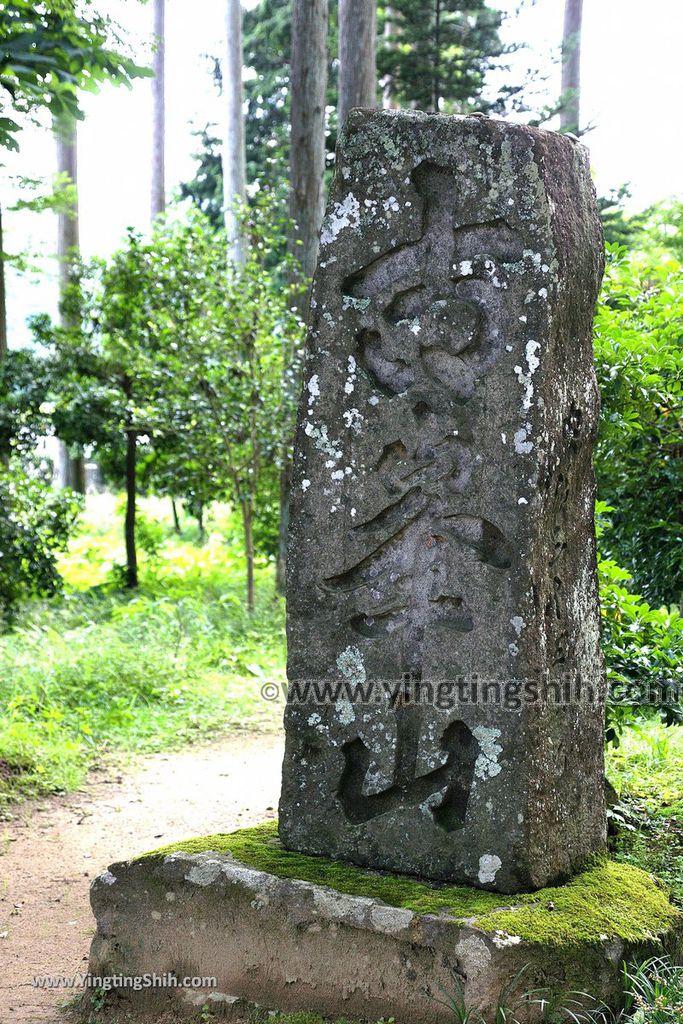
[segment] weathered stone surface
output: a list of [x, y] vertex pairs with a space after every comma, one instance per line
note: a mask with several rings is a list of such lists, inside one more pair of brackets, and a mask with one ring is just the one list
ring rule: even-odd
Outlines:
[[[118, 1016], [158, 1020], [163, 1009], [193, 1016], [206, 1003], [218, 1019], [236, 1014], [247, 1003], [285, 1011], [312, 1010], [328, 1015], [374, 1020], [393, 1017], [401, 1024], [437, 1024], [453, 1021], [452, 1012], [438, 1002], [445, 992], [456, 994], [455, 974], [463, 985], [465, 1002], [491, 1020], [501, 994], [526, 964], [521, 991], [542, 987], [549, 992], [589, 991], [598, 999], [615, 1006], [621, 990], [620, 960], [635, 953], [636, 945], [607, 932], [588, 942], [570, 933], [565, 942], [531, 941], [504, 930], [487, 931], [447, 914], [423, 914], [307, 882], [276, 877], [231, 859], [230, 854], [178, 852], [115, 865], [93, 882], [90, 899], [98, 924], [90, 955], [90, 973], [96, 977], [137, 976], [216, 978], [216, 987], [114, 989], [106, 1002]], [[676, 914], [664, 929], [653, 924], [649, 941], [636, 948], [641, 956], [676, 948]], [[609, 920], [611, 898], [621, 908], [631, 893], [627, 886], [605, 898], [604, 911]], [[538, 1005], [518, 1008], [515, 1017], [523, 1024], [540, 1019]]]
[[[341, 137], [313, 291], [307, 366], [296, 444], [288, 582], [289, 700], [280, 820], [281, 840], [292, 849], [336, 856], [366, 865], [514, 892], [539, 887], [570, 875], [605, 842], [602, 747], [604, 684], [599, 646], [591, 455], [599, 411], [589, 332], [602, 269], [602, 241], [585, 148], [566, 137], [487, 119], [356, 111]], [[355, 685], [372, 692], [354, 700]], [[396, 701], [404, 688], [413, 700]]]

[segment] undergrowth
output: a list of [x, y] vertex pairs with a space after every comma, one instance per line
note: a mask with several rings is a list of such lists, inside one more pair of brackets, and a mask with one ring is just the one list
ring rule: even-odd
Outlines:
[[149, 520], [148, 554], [142, 558], [140, 588], [133, 592], [120, 589], [117, 568], [123, 557], [120, 522], [111, 496], [90, 498], [85, 519], [60, 566], [66, 581], [65, 594], [48, 601], [33, 601], [24, 608], [14, 629], [0, 637], [0, 805], [13, 797], [70, 789], [78, 785], [87, 770], [110, 749], [145, 751], [166, 749], [233, 728], [272, 727], [277, 721], [277, 706], [263, 701], [260, 691], [265, 681], [281, 684], [284, 677], [284, 619], [282, 603], [274, 598], [272, 569], [265, 561], [257, 567], [257, 611], [250, 617], [244, 609], [244, 577], [242, 553], [228, 513], [219, 509], [205, 543], [199, 544], [195, 528], [185, 522], [186, 537], [176, 537], [161, 502], [151, 499], [142, 503]]
[[616, 827], [613, 842], [615, 856], [621, 861], [639, 866], [661, 878], [668, 886], [675, 902], [683, 907], [683, 727], [665, 727], [652, 721], [643, 721], [624, 731], [621, 744], [616, 748], [608, 748], [608, 776], [618, 792], [619, 800], [612, 813]]

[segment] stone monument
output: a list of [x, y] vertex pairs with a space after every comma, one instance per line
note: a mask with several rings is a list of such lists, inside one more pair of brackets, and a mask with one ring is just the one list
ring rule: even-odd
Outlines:
[[599, 404], [592, 359], [591, 322], [603, 268], [603, 245], [586, 150], [573, 138], [474, 116], [466, 118], [388, 111], [354, 111], [341, 138], [312, 293], [307, 362], [296, 439], [288, 581], [289, 698], [280, 821], [280, 841], [289, 849], [344, 859], [365, 866], [512, 892], [539, 888], [569, 877], [604, 846], [603, 748], [604, 704], [593, 516], [595, 488], [591, 461]]
[[[539, 999], [519, 1002], [520, 985], [577, 1008], [577, 992], [618, 1007], [623, 959], [680, 952], [683, 920], [655, 879], [637, 868], [599, 858], [575, 874], [604, 843], [603, 748], [604, 683], [599, 649], [591, 457], [598, 407], [590, 344], [591, 317], [602, 270], [602, 242], [585, 150], [571, 138], [485, 119], [355, 111], [343, 129], [313, 291], [308, 361], [296, 446], [289, 575], [289, 703], [279, 837], [274, 822], [174, 844], [135, 860], [115, 863], [92, 883], [91, 901], [98, 924], [90, 955], [90, 975], [101, 988], [119, 976], [123, 983], [106, 997], [120, 1015], [170, 1012], [194, 1020], [203, 1007], [221, 1019], [271, 1009], [415, 1024], [450, 1024], [454, 1014], [443, 998], [457, 985], [464, 1005], [492, 1021], [505, 1005], [522, 1024], [541, 1024]], [[161, 979], [137, 990], [123, 981]]]

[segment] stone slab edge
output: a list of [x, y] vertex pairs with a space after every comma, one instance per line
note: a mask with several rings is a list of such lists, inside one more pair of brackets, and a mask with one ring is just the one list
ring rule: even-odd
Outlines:
[[[393, 1016], [399, 1024], [452, 1024], [452, 1011], [436, 1001], [456, 992], [455, 973], [461, 981], [466, 1003], [486, 1015], [494, 1012], [501, 992], [524, 967], [523, 990], [545, 986], [564, 991], [585, 991], [615, 1006], [621, 989], [620, 964], [632, 955], [654, 955], [675, 947], [681, 936], [669, 934], [638, 948], [612, 936], [596, 946], [561, 947], [532, 943], [504, 933], [487, 934], [466, 921], [441, 916], [421, 915], [370, 898], [350, 895], [304, 881], [283, 879], [243, 865], [228, 854], [180, 853], [117, 863], [93, 881], [90, 900], [98, 926], [89, 957], [92, 976], [173, 974], [177, 977], [216, 977], [216, 988], [116, 990], [108, 999], [139, 1018], [168, 1009], [192, 1018], [205, 1003], [219, 1017], [240, 1016], [249, 1005], [289, 1012], [302, 1010], [372, 1021]], [[520, 1024], [539, 1020], [538, 1008], [530, 1004], [516, 1013]]]

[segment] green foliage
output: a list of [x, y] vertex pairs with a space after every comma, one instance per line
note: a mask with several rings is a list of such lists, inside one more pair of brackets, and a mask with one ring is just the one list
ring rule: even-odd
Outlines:
[[228, 261], [225, 234], [210, 229], [204, 219], [195, 216], [187, 224], [167, 226], [164, 234], [154, 240], [158, 262], [158, 285], [163, 295], [164, 311], [156, 317], [158, 336], [165, 339], [157, 363], [163, 381], [156, 400], [161, 423], [152, 447], [162, 454], [160, 466], [165, 474], [171, 466], [175, 483], [185, 497], [205, 505], [214, 498], [228, 499], [241, 509], [249, 574], [255, 521], [264, 522], [264, 513], [277, 511], [273, 495], [284, 447], [291, 430], [295, 396], [287, 385], [287, 370], [294, 374], [294, 357], [301, 347], [302, 325], [293, 311], [293, 291], [287, 283], [289, 262], [273, 258], [286, 228], [275, 201], [262, 192], [253, 207], [241, 211], [241, 226], [247, 240], [245, 262], [235, 267]]
[[[379, 7], [377, 64], [380, 76], [391, 75], [393, 97], [404, 105], [430, 108], [435, 88], [446, 110], [488, 109], [500, 111], [518, 96], [520, 85], [505, 86], [494, 103], [486, 103], [482, 96], [487, 76], [505, 52], [498, 34], [502, 15], [483, 0], [440, 0], [440, 28], [436, 30], [436, 0], [402, 0], [391, 4], [393, 33], [387, 37], [383, 30], [384, 10]], [[256, 182], [282, 196], [286, 195], [289, 160], [290, 79], [289, 58], [291, 50], [292, 0], [262, 0], [252, 9], [243, 11], [244, 62], [251, 74], [244, 79], [247, 181]], [[181, 187], [183, 195], [190, 196], [218, 227], [222, 202], [222, 179], [219, 144], [210, 125], [196, 133], [201, 141], [195, 178]], [[329, 7], [326, 147], [328, 168], [333, 163], [337, 134], [337, 83], [338, 21], [336, 0], [331, 0]]]
[[624, 731], [620, 745], [607, 750], [608, 777], [618, 793], [619, 800], [613, 819], [615, 836], [613, 842], [614, 857], [640, 867], [663, 879], [678, 904], [683, 907], [683, 728], [657, 725], [651, 721], [644, 721]]
[[672, 260], [663, 262], [635, 254], [627, 259], [622, 251], [612, 252], [595, 323], [596, 365], [602, 398], [602, 418], [595, 460], [599, 496], [613, 508], [610, 527], [602, 539], [603, 555], [625, 567], [633, 578], [636, 591], [652, 604], [673, 604], [681, 600], [683, 474], [683, 266]]
[[576, 1024], [679, 1024], [683, 1018], [683, 967], [672, 962], [670, 957], [662, 956], [623, 966], [623, 1007], [617, 1012], [605, 1007], [580, 1015]]
[[486, 104], [482, 96], [487, 74], [495, 67], [504, 50], [499, 34], [502, 18], [500, 11], [488, 6], [486, 0], [392, 0], [386, 19], [391, 27], [389, 35], [382, 35], [378, 55], [378, 73], [390, 79], [392, 95], [403, 105], [416, 105], [418, 109], [464, 113], [474, 109], [503, 111], [507, 95], [515, 90], [510, 89], [500, 95], [496, 104]]
[[607, 246], [621, 246], [630, 251], [637, 251], [663, 262], [673, 259], [683, 262], [683, 199], [672, 198], [656, 203], [643, 211], [627, 213], [625, 204], [631, 195], [629, 185], [623, 185], [597, 200]]
[[[301, 348], [302, 326], [293, 311], [292, 264], [277, 251], [287, 228], [276, 201], [262, 191], [250, 209], [239, 214], [247, 241], [244, 265], [231, 265], [225, 233], [214, 229], [203, 215], [193, 212], [186, 221], [158, 219], [150, 242], [130, 231], [126, 245], [107, 262], [97, 261], [83, 267], [64, 304], [69, 326], [57, 327], [47, 317], [33, 318], [34, 338], [50, 352], [53, 425], [58, 435], [73, 446], [93, 445], [99, 462], [117, 484], [123, 481], [125, 455], [130, 509], [131, 495], [130, 467], [134, 456], [136, 475], [144, 486], [183, 500], [199, 517], [212, 500], [228, 498], [242, 510], [247, 558], [251, 558], [255, 520], [269, 550], [278, 525], [263, 519], [277, 514], [276, 475], [292, 426], [296, 354]], [[128, 521], [128, 580], [134, 587], [134, 547]]]
[[599, 213], [603, 228], [606, 245], [611, 247], [622, 246], [629, 249], [634, 247], [642, 236], [645, 218], [645, 213], [628, 215], [625, 208], [625, 203], [631, 196], [629, 185], [623, 184], [618, 188], [614, 188], [605, 196], [598, 197], [597, 203]]
[[[655, 710], [666, 724], [679, 723], [683, 717], [683, 709], [680, 676], [683, 663], [683, 617], [674, 609], [652, 608], [639, 595], [632, 593], [628, 586], [633, 577], [612, 560], [599, 555], [598, 562], [602, 624], [602, 641], [609, 687], [606, 740], [617, 744], [623, 727], [638, 718], [643, 711]], [[602, 538], [606, 523], [605, 514], [614, 510], [599, 503], [598, 508], [598, 536]]]
[[220, 139], [215, 136], [212, 130], [213, 126], [203, 128], [192, 133], [199, 141], [199, 148], [194, 157], [197, 165], [194, 176], [191, 180], [180, 185], [180, 199], [191, 199], [209, 222], [216, 230], [220, 230], [224, 225], [223, 204], [223, 188], [222, 165], [220, 148], [221, 144]]
[[71, 121], [82, 116], [78, 100], [78, 89], [95, 91], [102, 81], [130, 83], [132, 78], [149, 73], [120, 52], [121, 41], [110, 18], [96, 13], [89, 0], [55, 0], [48, 4], [31, 0], [6, 0], [0, 8], [0, 148], [18, 149], [17, 135], [22, 128], [22, 119], [34, 117], [40, 110], [47, 109], [55, 121]]
[[244, 561], [234, 518], [221, 509], [209, 527], [210, 536], [202, 548], [174, 536], [169, 518], [161, 520], [158, 501], [142, 500], [147, 519], [163, 531], [153, 559], [142, 557], [140, 588], [133, 595], [117, 588], [113, 568], [122, 558], [119, 521], [110, 496], [89, 497], [86, 528], [73, 540], [59, 567], [66, 578], [66, 592], [48, 603], [36, 601], [20, 610], [12, 632], [0, 638], [0, 803], [12, 797], [72, 788], [80, 783], [88, 767], [112, 750], [158, 751], [237, 728], [275, 726], [277, 706], [260, 699], [264, 680], [282, 685], [284, 674], [284, 628], [282, 603], [273, 599], [271, 570], [263, 560], [256, 561], [257, 597], [254, 616], [246, 615], [242, 599]]
[[39, 435], [49, 433], [50, 425], [49, 409], [46, 405], [49, 378], [45, 360], [30, 349], [9, 350], [0, 362], [0, 452], [6, 458], [12, 450], [28, 453], [34, 451]]
[[[490, 1020], [490, 1024], [517, 1024], [516, 1011], [531, 1002], [531, 992], [522, 991], [523, 982], [527, 969], [525, 965], [508, 981], [499, 994], [496, 1007]], [[453, 1015], [454, 1024], [489, 1024], [478, 1009], [467, 1002], [462, 978], [455, 968], [451, 969], [452, 981], [449, 989], [440, 987], [443, 998], [434, 997], [436, 1002], [446, 1007]]]
[[81, 446], [93, 443], [98, 450], [121, 445], [121, 437], [129, 429], [140, 435], [154, 426], [153, 398], [159, 377], [155, 356], [159, 355], [154, 315], [162, 303], [155, 275], [151, 247], [144, 244], [140, 236], [130, 231], [126, 246], [114, 254], [109, 262], [97, 260], [75, 267], [74, 282], [67, 291], [62, 305], [69, 327], [54, 325], [48, 316], [32, 317], [31, 324], [36, 343], [49, 352], [50, 395], [54, 408], [52, 419], [56, 432], [66, 443]]
[[683, 262], [683, 200], [673, 198], [651, 206], [642, 216], [644, 221], [643, 237], [641, 245], [646, 248], [650, 248], [671, 256], [679, 262]]
[[[57, 567], [57, 554], [65, 548], [80, 508], [78, 500], [70, 491], [58, 492], [51, 489], [50, 468], [38, 459], [21, 461], [15, 454], [5, 462], [0, 462], [0, 624], [12, 619], [19, 601], [32, 596], [50, 596], [60, 590], [62, 580]], [[11, 669], [6, 673], [11, 676]]]
[[[290, 67], [292, 12], [292, 0], [261, 0], [254, 9], [243, 12], [244, 63], [254, 74], [244, 82], [245, 100], [245, 134], [248, 180], [266, 184], [272, 189], [287, 178], [289, 163], [289, 135]], [[336, 107], [337, 1], [331, 0], [329, 12], [328, 50], [328, 133], [327, 137], [328, 159], [332, 160], [336, 135], [336, 118], [331, 113]]]
[[[261, 0], [255, 8], [243, 11], [243, 41], [244, 63], [251, 73], [243, 81], [245, 104], [245, 136], [247, 181], [266, 189], [285, 207], [288, 193], [290, 97], [289, 61], [291, 42], [292, 0]], [[195, 157], [197, 164], [194, 179], [181, 185], [181, 196], [191, 198], [216, 228], [222, 227], [223, 192], [220, 143], [212, 124], [194, 133], [201, 142]], [[333, 163], [336, 138], [337, 67], [337, 0], [330, 0], [329, 8], [326, 148], [328, 167]], [[220, 62], [216, 60], [214, 77], [218, 88], [222, 88]]]

